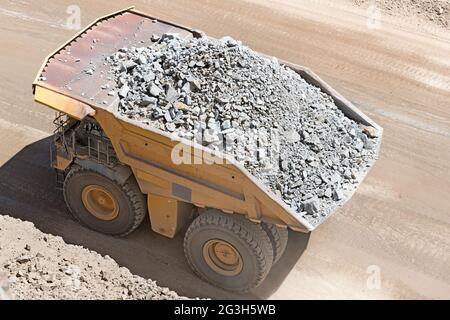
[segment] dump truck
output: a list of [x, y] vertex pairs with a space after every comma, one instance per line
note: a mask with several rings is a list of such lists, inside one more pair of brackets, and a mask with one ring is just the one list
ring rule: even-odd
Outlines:
[[[184, 249], [187, 261], [196, 274], [206, 281], [229, 291], [245, 292], [259, 285], [282, 255], [287, 245], [288, 231], [309, 233], [316, 228], [303, 218], [230, 156], [222, 154], [228, 160], [221, 163], [210, 163], [195, 160], [210, 154], [211, 149], [174, 136], [138, 121], [122, 116], [118, 111], [118, 96], [109, 96], [100, 86], [107, 71], [104, 59], [124, 47], [140, 46], [154, 35], [176, 33], [183, 38], [205, 36], [202, 32], [148, 15], [133, 8], [129, 8], [99, 18], [47, 57], [39, 71], [33, 85], [34, 101], [56, 110], [54, 138], [51, 149], [51, 165], [56, 171], [57, 187], [61, 188], [69, 210], [80, 223], [94, 230], [113, 236], [125, 236], [137, 228], [145, 217], [149, 216], [151, 230], [171, 239], [189, 224], [184, 237]], [[316, 86], [329, 95], [346, 116], [371, 129], [373, 134], [381, 136], [382, 128], [307, 68], [283, 61], [308, 82]], [[179, 144], [188, 146], [185, 150], [190, 150], [191, 164], [173, 163], [170, 152]], [[92, 64], [97, 66], [96, 74], [86, 72]]]

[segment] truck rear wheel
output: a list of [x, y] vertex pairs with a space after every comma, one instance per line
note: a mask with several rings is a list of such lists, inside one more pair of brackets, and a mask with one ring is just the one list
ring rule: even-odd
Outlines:
[[285, 228], [280, 228], [273, 224], [264, 222], [260, 224], [270, 239], [274, 253], [273, 260], [273, 265], [280, 259], [284, 252], [286, 248], [288, 240], [288, 230]]
[[119, 236], [124, 236], [135, 230], [143, 220], [147, 212], [147, 208], [145, 196], [141, 192], [133, 175], [122, 185], [94, 171], [77, 166], [74, 166], [66, 177], [64, 184], [64, 197], [67, 205], [74, 218], [84, 225], [96, 231], [110, 235]]
[[224, 214], [214, 210], [209, 210], [198, 217], [193, 221], [186, 233], [184, 241], [184, 249], [187, 260], [192, 269], [203, 279], [217, 286], [230, 291], [245, 292], [259, 285], [265, 278], [270, 270], [273, 260], [273, 249], [269, 238], [260, 225], [253, 223], [239, 215]]

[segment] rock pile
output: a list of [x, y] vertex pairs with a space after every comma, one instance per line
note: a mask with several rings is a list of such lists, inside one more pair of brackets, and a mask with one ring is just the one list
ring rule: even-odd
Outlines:
[[[167, 288], [158, 286], [155, 281], [134, 275], [126, 268], [120, 266], [111, 258], [78, 246], [66, 244], [62, 238], [42, 233], [29, 222], [25, 222], [6, 216], [0, 215], [0, 283], [0, 298], [29, 299], [156, 299], [185, 299]], [[7, 276], [2, 278], [2, 274]]]
[[420, 26], [423, 31], [424, 26], [420, 20], [427, 20], [433, 24], [447, 29], [450, 28], [450, 0], [379, 0], [375, 1], [371, 0], [350, 0], [355, 4], [371, 11], [371, 13], [381, 9], [385, 13], [391, 15], [400, 15], [405, 22], [408, 22], [410, 16], [416, 18], [409, 21], [412, 22], [416, 25]]
[[197, 142], [214, 150], [223, 151], [231, 155], [295, 210], [313, 224], [317, 224], [333, 210], [355, 188], [360, 176], [375, 159], [377, 139], [364, 132], [364, 128], [345, 116], [336, 106], [331, 98], [316, 87], [309, 84], [296, 73], [276, 60], [263, 57], [240, 43], [228, 37], [218, 40], [206, 38], [182, 39], [174, 34], [166, 34], [161, 37], [153, 36], [154, 44], [150, 47], [137, 47], [123, 48], [106, 60], [117, 82], [117, 91], [110, 93], [120, 96], [119, 112], [128, 117]]

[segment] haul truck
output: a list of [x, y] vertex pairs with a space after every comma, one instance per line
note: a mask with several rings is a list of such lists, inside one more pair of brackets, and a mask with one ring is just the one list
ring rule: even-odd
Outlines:
[[[74, 218], [91, 229], [113, 236], [124, 236], [136, 229], [148, 214], [153, 231], [171, 239], [190, 222], [184, 238], [184, 248], [187, 261], [197, 275], [215, 285], [230, 291], [243, 292], [259, 285], [284, 252], [288, 238], [288, 230], [307, 233], [315, 228], [254, 177], [240, 164], [226, 155], [222, 155], [227, 161], [211, 164], [194, 158], [210, 155], [211, 150], [181, 138], [176, 138], [151, 126], [124, 117], [118, 113], [119, 98], [110, 96], [100, 88], [108, 71], [103, 59], [123, 47], [151, 45], [151, 36], [176, 32], [182, 38], [201, 37], [202, 33], [174, 23], [157, 19], [132, 8], [128, 8], [100, 18], [84, 29], [46, 58], [33, 84], [33, 92], [36, 101], [57, 111], [56, 126], [51, 154], [51, 163], [56, 172], [67, 205]], [[382, 129], [307, 68], [286, 63], [306, 80], [330, 95], [338, 106], [347, 116], [372, 129], [375, 134], [381, 135]], [[179, 144], [187, 145], [193, 164], [175, 164], [171, 158], [172, 149]], [[96, 66], [95, 72], [87, 72], [92, 65]]]

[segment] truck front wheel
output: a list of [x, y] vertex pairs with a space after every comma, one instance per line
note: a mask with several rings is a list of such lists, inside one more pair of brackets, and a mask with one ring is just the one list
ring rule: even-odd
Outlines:
[[74, 218], [84, 225], [96, 231], [110, 235], [119, 236], [124, 236], [135, 230], [140, 224], [146, 215], [147, 207], [145, 196], [141, 192], [133, 175], [122, 185], [94, 171], [77, 166], [71, 169], [64, 182], [64, 197], [67, 205]]
[[201, 278], [217, 286], [230, 291], [245, 292], [259, 285], [265, 278], [270, 270], [273, 260], [273, 250], [269, 237], [260, 225], [251, 222], [242, 216], [225, 214], [215, 210], [209, 210], [194, 220], [185, 235], [184, 244], [185, 255], [190, 266]]

